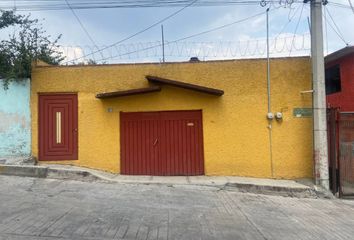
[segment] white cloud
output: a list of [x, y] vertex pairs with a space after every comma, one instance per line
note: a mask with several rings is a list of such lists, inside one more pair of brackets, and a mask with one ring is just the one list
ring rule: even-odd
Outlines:
[[84, 52], [82, 48], [77, 46], [78, 47], [70, 46], [62, 46], [57, 49], [57, 50], [63, 53], [63, 55], [65, 58], [64, 62], [65, 61], [70, 61], [75, 59], [80, 58], [83, 56], [84, 56]]

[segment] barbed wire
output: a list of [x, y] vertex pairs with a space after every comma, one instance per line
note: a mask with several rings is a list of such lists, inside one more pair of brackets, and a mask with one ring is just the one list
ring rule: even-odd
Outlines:
[[269, 0], [260, 0], [259, 4], [263, 7], [277, 7], [292, 8], [292, 5], [295, 3], [302, 3], [302, 1], [294, 0], [281, 0], [277, 1]]
[[[260, 38], [241, 41], [212, 41], [196, 42], [192, 41], [176, 42], [165, 42], [165, 57], [172, 61], [182, 58], [186, 60], [191, 57], [197, 57], [201, 59], [216, 59], [264, 57], [266, 53], [266, 39]], [[162, 53], [161, 49], [162, 43], [159, 41], [141, 42], [117, 45], [113, 48], [109, 48], [102, 52], [103, 59], [99, 53], [89, 54], [95, 52], [95, 46], [64, 46], [59, 49], [68, 60], [80, 58], [82, 56], [89, 55], [90, 58], [81, 59], [80, 63], [77, 61], [72, 64], [86, 63], [90, 61], [97, 63], [117, 63], [134, 61], [137, 62], [158, 60], [162, 58]], [[297, 56], [298, 54], [308, 55], [310, 48], [310, 33], [294, 35], [289, 33], [283, 34], [279, 37], [270, 39], [270, 54], [274, 56], [288, 56], [290, 52]]]

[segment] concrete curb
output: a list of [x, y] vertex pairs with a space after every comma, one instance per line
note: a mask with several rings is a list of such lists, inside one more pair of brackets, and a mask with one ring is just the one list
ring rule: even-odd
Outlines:
[[11, 175], [16, 176], [29, 177], [46, 178], [47, 176], [48, 169], [47, 167], [35, 166], [12, 165], [0, 165], [0, 174], [5, 175]]
[[[83, 181], [92, 182], [97, 181], [101, 181], [104, 180], [88, 171], [72, 170], [62, 169], [52, 168], [48, 168], [47, 177], [48, 178], [52, 179], [69, 180]], [[104, 181], [107, 181], [105, 178]]]
[[248, 193], [282, 196], [286, 197], [309, 198], [333, 198], [333, 195], [330, 194], [322, 189], [314, 188], [304, 185], [299, 187], [297, 186], [276, 186], [263, 184], [240, 182], [212, 183], [201, 182], [197, 183], [189, 182], [188, 184], [182, 183], [163, 181], [159, 182], [143, 181], [136, 181], [113, 179], [107, 177], [103, 174], [95, 173], [95, 171], [88, 169], [67, 169], [44, 166], [30, 166], [8, 165], [4, 165], [0, 164], [0, 175], [8, 175], [26, 177], [47, 178], [51, 179], [70, 180], [90, 182], [102, 182], [126, 184], [131, 184], [138, 185], [136, 184], [153, 185], [161, 185], [173, 187], [203, 187], [212, 188], [218, 190], [234, 191]]
[[252, 193], [259, 194], [270, 195], [274, 195], [287, 197], [308, 198], [317, 198], [319, 197], [316, 191], [313, 189], [309, 187], [288, 187], [278, 186], [260, 185], [241, 183], [227, 183], [224, 188], [224, 190], [233, 191]]
[[58, 169], [49, 167], [39, 166], [14, 165], [6, 165], [0, 164], [0, 175], [18, 176], [25, 177], [46, 178], [68, 180], [89, 181], [87, 182], [99, 181], [103, 179], [95, 175], [88, 171], [82, 170], [78, 170]]

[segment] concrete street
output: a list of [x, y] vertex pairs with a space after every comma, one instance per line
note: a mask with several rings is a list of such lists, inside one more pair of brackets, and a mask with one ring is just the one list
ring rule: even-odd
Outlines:
[[345, 200], [305, 199], [251, 194], [219, 190], [213, 187], [191, 186], [140, 185], [116, 183], [82, 182], [77, 181], [14, 177], [10, 176], [0, 176], [0, 239], [30, 240], [39, 239], [153, 239], [192, 239], [281, 239], [354, 239], [354, 202]]

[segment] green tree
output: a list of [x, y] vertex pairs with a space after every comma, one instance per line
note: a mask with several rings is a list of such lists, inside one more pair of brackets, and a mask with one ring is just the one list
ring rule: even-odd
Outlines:
[[17, 24], [21, 24], [26, 21], [29, 21], [28, 18], [24, 18], [23, 16], [19, 15], [15, 15], [13, 11], [1, 11], [0, 24], [0, 29], [5, 28], [12, 25]]
[[12, 11], [0, 11], [0, 30], [12, 26], [17, 25], [19, 29], [16, 33], [10, 34], [8, 38], [0, 41], [0, 76], [3, 80], [4, 88], [8, 88], [9, 82], [12, 81], [19, 81], [23, 79], [31, 77], [31, 72], [32, 62], [35, 60], [41, 60], [49, 64], [58, 65], [64, 58], [59, 50], [58, 42], [61, 37], [61, 34], [53, 40], [51, 40], [51, 36], [47, 35], [46, 32], [39, 23], [37, 19], [30, 19], [30, 16], [17, 15]]

